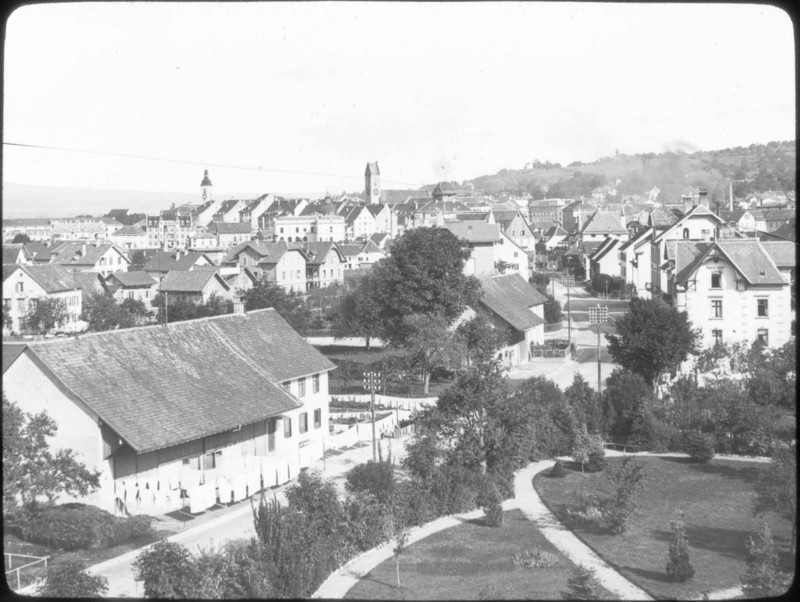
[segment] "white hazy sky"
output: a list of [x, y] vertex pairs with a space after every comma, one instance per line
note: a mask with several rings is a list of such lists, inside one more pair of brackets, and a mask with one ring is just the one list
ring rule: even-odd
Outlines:
[[366, 161], [379, 161], [385, 189], [417, 186], [442, 179], [463, 180], [539, 159], [565, 163], [621, 153], [719, 148], [795, 138], [794, 30], [789, 16], [775, 7], [755, 5], [651, 5], [548, 3], [383, 3], [375, 2], [275, 3], [131, 3], [44, 4], [20, 8], [8, 19], [5, 52], [4, 141], [184, 161], [172, 162], [3, 146], [4, 180], [17, 183], [93, 188], [195, 192], [207, 165], [218, 199], [227, 192], [360, 191]]

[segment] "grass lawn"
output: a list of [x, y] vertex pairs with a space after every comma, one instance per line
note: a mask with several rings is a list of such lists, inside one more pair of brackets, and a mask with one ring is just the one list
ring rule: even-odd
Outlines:
[[[566, 584], [573, 565], [553, 547], [534, 525], [518, 510], [504, 512], [504, 524], [501, 528], [484, 527], [482, 519], [468, 521], [430, 536], [409, 547], [405, 554], [401, 556], [401, 589], [395, 589], [395, 561], [393, 557], [379, 565], [358, 582], [345, 597], [349, 599], [426, 599], [430, 600], [479, 599], [561, 599], [561, 591], [567, 589]], [[558, 562], [550, 568], [529, 569], [513, 564], [512, 555], [538, 547], [556, 556]], [[601, 598], [611, 598], [610, 593], [600, 588]]]
[[[754, 483], [765, 466], [758, 463], [713, 459], [709, 465], [692, 464], [683, 458], [642, 457], [649, 473], [645, 488], [639, 495], [640, 508], [625, 534], [618, 536], [611, 535], [602, 524], [584, 521], [579, 524], [566, 518], [566, 508], [577, 501], [582, 492], [591, 493], [608, 486], [604, 472], [584, 475], [568, 466], [566, 478], [550, 478], [541, 473], [534, 478], [534, 486], [549, 508], [585, 542], [632, 581], [657, 598], [685, 599], [707, 592], [737, 585], [746, 568], [746, 543], [750, 535], [762, 529], [765, 518], [753, 518]], [[668, 581], [665, 570], [670, 536], [669, 523], [679, 511], [683, 511], [692, 562], [696, 570], [694, 578], [685, 585]], [[791, 524], [783, 519], [768, 514], [766, 518], [780, 554], [784, 570], [793, 572], [794, 557], [789, 554]], [[620, 462], [621, 458], [610, 458], [608, 462]]]
[[[43, 557], [48, 556], [48, 569], [71, 560], [79, 561], [88, 567], [131, 551], [151, 544], [161, 539], [175, 534], [175, 530], [159, 529], [159, 522], [154, 520], [149, 534], [134, 538], [125, 543], [111, 548], [68, 551], [61, 550], [42, 545], [27, 542], [4, 529], [3, 540], [3, 552]], [[43, 563], [29, 569], [23, 569], [20, 573], [22, 587], [36, 580], [40, 574], [44, 574]], [[16, 586], [16, 572], [7, 576], [8, 583]], [[22, 560], [14, 560], [14, 567], [21, 565]], [[33, 558], [26, 561], [33, 562]]]

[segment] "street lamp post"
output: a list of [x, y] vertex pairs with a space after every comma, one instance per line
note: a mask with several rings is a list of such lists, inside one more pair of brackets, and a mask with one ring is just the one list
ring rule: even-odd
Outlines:
[[377, 462], [376, 438], [375, 425], [375, 392], [380, 380], [380, 372], [374, 371], [369, 371], [364, 374], [364, 387], [370, 391], [371, 397], [370, 406], [372, 429], [372, 444], [373, 462]]
[[597, 356], [598, 378], [598, 396], [601, 391], [601, 372], [600, 349], [600, 324], [608, 321], [608, 310], [607, 306], [599, 306], [589, 308], [589, 313], [590, 323], [597, 324]]

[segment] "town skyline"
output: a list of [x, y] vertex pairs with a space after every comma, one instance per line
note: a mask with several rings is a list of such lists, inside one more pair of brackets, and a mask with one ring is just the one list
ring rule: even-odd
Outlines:
[[[440, 180], [464, 180], [539, 159], [567, 163], [623, 153], [703, 150], [795, 138], [794, 59], [791, 22], [783, 12], [770, 6], [672, 6], [468, 4], [371, 4], [346, 2], [317, 4], [50, 5], [22, 7], [8, 21], [3, 167], [5, 182], [98, 190], [134, 190], [190, 193], [198, 172], [207, 166], [220, 186], [228, 183], [230, 193], [360, 191], [362, 163], [377, 160], [385, 169], [385, 188], [415, 188]], [[740, 43], [768, 36], [770, 45]], [[613, 20], [614, 29], [596, 26]]]

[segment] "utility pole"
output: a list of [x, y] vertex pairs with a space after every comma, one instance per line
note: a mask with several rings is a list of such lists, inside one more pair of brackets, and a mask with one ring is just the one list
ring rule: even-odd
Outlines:
[[598, 303], [598, 306], [589, 308], [590, 323], [597, 324], [597, 357], [598, 379], [598, 396], [601, 391], [601, 371], [600, 348], [600, 324], [607, 322], [608, 316], [608, 309], [606, 305], [601, 307]]
[[372, 444], [373, 462], [377, 462], [376, 436], [375, 427], [375, 391], [380, 380], [380, 372], [374, 371], [369, 371], [364, 374], [364, 386], [369, 389], [371, 396], [370, 406], [372, 429]]
[[568, 319], [568, 340], [571, 345], [571, 328], [570, 301], [570, 287], [574, 285], [574, 278], [571, 274], [563, 275], [562, 281], [563, 285], [567, 288], [567, 295], [568, 299], [567, 302], [566, 311]]

